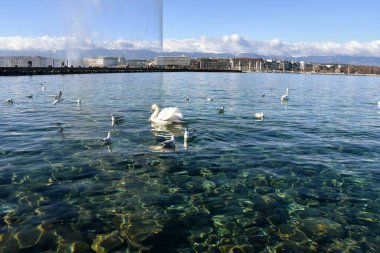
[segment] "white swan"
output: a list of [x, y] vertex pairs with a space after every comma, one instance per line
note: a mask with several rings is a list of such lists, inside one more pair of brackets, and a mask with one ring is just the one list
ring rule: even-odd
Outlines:
[[167, 125], [168, 124], [176, 123], [180, 123], [183, 116], [179, 109], [175, 107], [169, 107], [163, 108], [160, 112], [160, 108], [157, 104], [153, 104], [151, 107], [151, 111], [153, 111], [153, 112], [149, 120], [154, 123], [159, 124]]
[[290, 89], [286, 88], [286, 93], [285, 94], [281, 96], [281, 101], [285, 102], [289, 100], [289, 90]]

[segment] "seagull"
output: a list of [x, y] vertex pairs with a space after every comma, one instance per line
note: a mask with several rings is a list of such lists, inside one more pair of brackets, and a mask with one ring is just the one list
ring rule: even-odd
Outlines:
[[14, 102], [14, 100], [12, 99], [8, 99], [4, 101], [9, 104], [13, 104]]
[[185, 100], [188, 101], [190, 100], [189, 96], [186, 96]]
[[186, 141], [194, 137], [195, 135], [194, 136], [195, 130], [193, 132], [189, 132], [187, 128], [185, 128], [184, 136], [184, 140]]
[[123, 121], [124, 120], [124, 116], [116, 116], [113, 114], [111, 114], [112, 125], [117, 124]]
[[5, 103], [7, 103], [11, 105], [12, 105], [14, 101], [13, 102], [13, 98], [11, 98], [6, 100], [5, 99]]
[[162, 147], [167, 149], [171, 149], [175, 148], [175, 146], [176, 144], [174, 135], [172, 135], [170, 140], [167, 140], [161, 143], [161, 145]]
[[102, 141], [104, 145], [111, 144], [111, 136], [110, 132], [108, 132], [107, 137], [103, 138]]
[[81, 99], [78, 99], [77, 102], [77, 104], [81, 104]]
[[378, 103], [378, 107], [380, 108], [380, 100]]
[[223, 106], [217, 109], [219, 114], [220, 112], [221, 114], [224, 113], [225, 107]]
[[265, 97], [265, 93], [262, 93], [262, 97]]
[[213, 101], [214, 99], [214, 97], [207, 97], [207, 101]]
[[46, 86], [42, 86], [42, 91], [46, 91]]
[[264, 113], [263, 112], [259, 112], [254, 114], [254, 118], [258, 120], [263, 120], [264, 118]]
[[287, 102], [289, 99], [289, 90], [290, 89], [286, 88], [286, 93], [285, 94], [281, 96], [281, 101], [283, 102]]
[[27, 98], [33, 98], [33, 95], [31, 94], [29, 95], [24, 96]]
[[62, 89], [61, 89], [58, 96], [55, 96], [54, 99], [53, 104], [55, 104], [60, 102], [64, 99], [60, 98], [62, 97]]

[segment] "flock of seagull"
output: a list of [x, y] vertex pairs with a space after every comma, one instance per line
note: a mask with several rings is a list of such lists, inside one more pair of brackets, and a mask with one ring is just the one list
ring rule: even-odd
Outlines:
[[[152, 113], [149, 119], [150, 122], [155, 125], [164, 126], [175, 124], [183, 123], [183, 116], [181, 111], [176, 107], [166, 107], [161, 110], [157, 104], [153, 104], [151, 107], [151, 111]], [[156, 136], [156, 138], [160, 143], [161, 148], [175, 148], [176, 143], [174, 135], [169, 135], [167, 136]], [[185, 149], [187, 149], [187, 144], [190, 139], [194, 137], [195, 131], [190, 132], [186, 127], [183, 136]], [[124, 120], [124, 116], [117, 116], [111, 113], [111, 118], [112, 126], [120, 123]], [[57, 95], [51, 95], [54, 97], [53, 104], [57, 104], [63, 101], [62, 97], [63, 93], [62, 88]], [[108, 130], [107, 136], [101, 139], [104, 145], [110, 145], [112, 142], [111, 136], [111, 132]], [[289, 100], [289, 88], [286, 88], [286, 92], [281, 97], [281, 102], [286, 104]], [[264, 120], [264, 112], [257, 112], [252, 115], [257, 120]], [[225, 107], [224, 106], [217, 108], [217, 112], [221, 114], [225, 113]], [[5, 103], [12, 105], [15, 101], [11, 98], [5, 100]], [[206, 100], [210, 102], [214, 101], [214, 97], [207, 97]], [[46, 91], [46, 86], [41, 82], [42, 91]], [[32, 94], [24, 96], [27, 98], [33, 98]], [[185, 102], [190, 100], [189, 96], [185, 96]], [[81, 99], [77, 99], [77, 104], [81, 104]], [[377, 105], [380, 109], [380, 100]], [[261, 97], [265, 97], [265, 93], [263, 93]]]
[[[174, 124], [178, 124], [183, 123], [183, 115], [181, 111], [176, 107], [166, 107], [161, 110], [158, 104], [152, 104], [151, 109], [152, 114], [149, 119], [152, 124], [160, 126], [166, 126]], [[175, 136], [172, 134], [168, 136], [156, 135], [156, 140], [160, 142], [160, 147], [166, 149], [171, 149], [175, 148], [176, 144]], [[185, 128], [183, 136], [185, 149], [187, 149], [189, 140], [195, 137], [195, 130], [191, 132], [186, 128]], [[124, 120], [124, 116], [116, 116], [112, 114], [111, 117], [112, 122], [112, 126], [121, 122]], [[111, 138], [111, 132], [108, 132], [106, 137], [103, 138], [102, 141], [105, 145], [110, 145], [112, 141]], [[281, 102], [285, 103], [289, 101], [289, 90], [287, 87], [285, 94], [281, 96]], [[256, 120], [264, 120], [264, 112], [258, 112], [253, 115]], [[217, 112], [221, 114], [225, 113], [225, 107], [224, 106], [217, 108]], [[214, 97], [207, 97], [206, 99], [211, 102], [214, 101]], [[191, 99], [186, 95], [185, 100], [187, 102]], [[265, 94], [262, 94], [262, 97], [265, 97]]]
[[[182, 123], [183, 116], [181, 111], [176, 107], [166, 107], [161, 110], [157, 104], [152, 104], [151, 109], [152, 114], [149, 119], [152, 124], [162, 126], [167, 126], [173, 124], [178, 124]], [[160, 147], [167, 149], [171, 149], [175, 148], [176, 142], [174, 134], [167, 136], [156, 136], [156, 138], [160, 143]], [[187, 150], [188, 141], [195, 136], [195, 129], [191, 132], [185, 127], [183, 136], [184, 142], [184, 146]], [[111, 113], [111, 117], [112, 127], [124, 121], [124, 116], [118, 116]], [[57, 95], [52, 95], [54, 98], [52, 104], [57, 104], [63, 101], [63, 90], [61, 89]], [[101, 140], [104, 145], [110, 145], [112, 142], [111, 133], [112, 132], [108, 131], [107, 136], [102, 139]], [[287, 88], [285, 94], [281, 96], [281, 102], [289, 102], [289, 89]], [[257, 120], [264, 120], [264, 112], [257, 112], [252, 116]], [[217, 108], [217, 112], [221, 114], [225, 113], [225, 107], [224, 106]], [[12, 98], [5, 100], [5, 102], [12, 105], [15, 101]], [[214, 97], [207, 97], [206, 100], [210, 102], [214, 101]], [[41, 85], [42, 91], [46, 91], [46, 87], [42, 82]], [[27, 98], [33, 98], [32, 94], [24, 96]], [[189, 96], [185, 96], [185, 102], [190, 100]], [[77, 99], [77, 104], [81, 104], [81, 99]], [[261, 97], [265, 97], [265, 93], [263, 93]], [[380, 100], [379, 102], [379, 108], [380, 106]], [[61, 131], [63, 131], [61, 126]]]

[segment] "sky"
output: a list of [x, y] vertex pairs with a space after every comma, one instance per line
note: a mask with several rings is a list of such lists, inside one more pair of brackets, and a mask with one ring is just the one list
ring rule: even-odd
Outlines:
[[1, 0], [0, 17], [0, 50], [32, 50], [43, 51], [75, 48], [79, 50], [100, 48], [109, 49], [137, 49], [160, 50], [162, 38], [164, 52], [180, 52], [239, 53], [250, 53], [266, 55], [290, 55], [294, 56], [323, 55], [380, 56], [380, 14], [380, 0], [321, 0], [317, 1], [305, 0], [300, 1], [296, 0], [193, 0], [189, 1], [179, 0]]

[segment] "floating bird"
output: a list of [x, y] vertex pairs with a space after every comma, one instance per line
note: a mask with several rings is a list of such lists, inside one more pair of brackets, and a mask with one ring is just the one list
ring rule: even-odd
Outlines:
[[285, 94], [281, 96], [281, 101], [283, 102], [287, 102], [289, 99], [289, 90], [290, 89], [286, 88], [286, 93]]
[[58, 131], [58, 133], [62, 134], [64, 130], [64, 129], [61, 125]]
[[13, 104], [14, 102], [14, 100], [12, 99], [8, 99], [4, 101], [6, 102], [4, 103]]
[[195, 129], [193, 132], [189, 132], [187, 128], [185, 128], [184, 136], [184, 140], [186, 141], [191, 139], [196, 135], [194, 135], [195, 133]]
[[113, 114], [111, 114], [112, 125], [114, 125], [120, 123], [124, 120], [124, 116], [116, 116]]
[[183, 116], [181, 112], [178, 108], [174, 107], [169, 107], [163, 108], [160, 112], [160, 108], [157, 104], [153, 104], [151, 107], [151, 111], [153, 111], [153, 112], [149, 120], [153, 123], [165, 125], [175, 123], [180, 123]]
[[77, 102], [77, 104], [81, 104], [81, 99], [78, 99]]
[[255, 119], [262, 120], [264, 119], [264, 113], [262, 112], [257, 112], [259, 113], [255, 113], [254, 116]]
[[33, 98], [33, 95], [31, 94], [29, 95], [24, 96], [27, 98]]
[[55, 96], [54, 99], [53, 104], [56, 104], [62, 101], [64, 99], [60, 98], [62, 97], [62, 89], [61, 89], [58, 96]]
[[189, 96], [186, 96], [185, 100], [188, 101], [190, 100]]
[[176, 144], [174, 135], [172, 135], [170, 140], [167, 140], [161, 143], [162, 148], [171, 149], [175, 148], [175, 146]]
[[265, 97], [265, 93], [262, 93], [262, 97]]
[[102, 141], [104, 145], [111, 144], [111, 136], [110, 132], [108, 132], [107, 137], [103, 138]]
[[380, 108], [380, 100], [378, 103], [378, 107]]
[[207, 97], [207, 101], [211, 101], [210, 102], [214, 100], [214, 97]]
[[42, 88], [42, 91], [46, 91], [46, 86], [42, 86], [41, 90]]
[[217, 109], [218, 113], [222, 113], [220, 114], [224, 113], [225, 109], [225, 107], [223, 106]]

